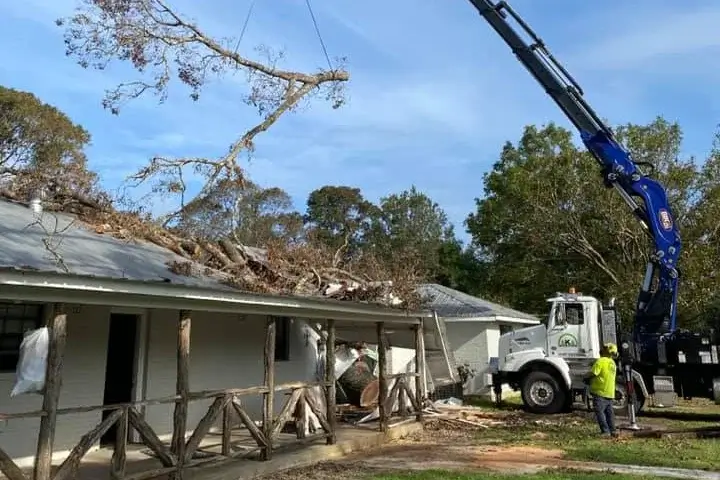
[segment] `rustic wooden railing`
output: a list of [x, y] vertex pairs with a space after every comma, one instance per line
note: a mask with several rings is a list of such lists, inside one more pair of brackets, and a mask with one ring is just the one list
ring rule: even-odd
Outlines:
[[[319, 404], [312, 390], [324, 393], [325, 387], [323, 383], [291, 383], [276, 386], [272, 390], [276, 392], [289, 391], [288, 398], [283, 407], [267, 429], [257, 426], [243, 407], [241, 397], [251, 395], [268, 393], [269, 389], [263, 386], [191, 393], [188, 401], [214, 399], [211, 404], [190, 435], [185, 438], [182, 450], [179, 454], [172, 444], [163, 443], [153, 429], [144, 419], [138, 409], [143, 406], [170, 404], [180, 401], [178, 396], [167, 397], [125, 404], [103, 405], [58, 409], [57, 414], [63, 415], [101, 411], [111, 412], [92, 429], [83, 435], [67, 457], [50, 477], [54, 480], [70, 480], [76, 478], [82, 459], [88, 452], [113, 425], [117, 425], [117, 434], [110, 467], [110, 475], [113, 480], [141, 480], [175, 472], [180, 474], [182, 469], [199, 465], [216, 464], [252, 455], [268, 449], [276, 450], [294, 442], [286, 440], [282, 445], [277, 442], [285, 425], [289, 422], [295, 422], [297, 442], [307, 442], [329, 437], [333, 432], [324, 409]], [[162, 467], [126, 474], [128, 429], [137, 430], [142, 443], [154, 453]], [[0, 470], [8, 480], [31, 480], [4, 451], [0, 448]], [[221, 443], [219, 452], [200, 448], [202, 442], [216, 423], [220, 424]], [[233, 441], [233, 431], [239, 427], [244, 427], [256, 444], [254, 448], [233, 450], [240, 440]], [[44, 416], [45, 412], [36, 411], [16, 414], [0, 415], [1, 420]], [[320, 425], [319, 432], [307, 427], [309, 421]], [[233, 413], [239, 421], [238, 426], [232, 423]], [[194, 458], [202, 450], [203, 458]], [[313, 434], [305, 435], [309, 429]]]
[[[326, 356], [324, 382], [314, 384], [302, 383], [275, 385], [274, 347], [276, 322], [273, 317], [266, 318], [263, 363], [263, 386], [190, 393], [189, 367], [191, 312], [179, 311], [177, 328], [177, 365], [176, 396], [123, 404], [58, 409], [60, 395], [66, 332], [66, 317], [63, 304], [55, 304], [55, 314], [47, 324], [51, 331], [42, 410], [17, 414], [0, 415], [0, 420], [36, 417], [41, 418], [32, 480], [63, 480], [76, 478], [83, 457], [113, 425], [117, 425], [117, 435], [110, 467], [112, 480], [134, 480], [147, 479], [166, 474], [173, 480], [181, 480], [185, 468], [203, 464], [219, 463], [260, 452], [261, 460], [271, 460], [273, 450], [284, 446], [278, 440], [286, 424], [294, 419], [297, 442], [307, 442], [324, 437], [329, 445], [336, 442], [334, 354]], [[415, 413], [417, 421], [422, 421], [422, 400], [424, 396], [424, 383], [418, 374], [385, 375], [387, 363], [387, 340], [383, 322], [377, 322], [379, 382], [379, 408], [380, 431], [387, 431], [396, 403], [400, 417]], [[57, 415], [103, 411], [110, 412], [98, 425], [84, 435], [62, 464], [52, 471], [52, 455]], [[175, 403], [172, 438], [169, 445], [164, 444], [139, 412], [138, 407]], [[129, 429], [136, 429], [143, 444], [154, 453], [162, 467], [147, 471], [127, 473], [127, 442]], [[255, 444], [252, 449], [233, 451], [232, 419], [233, 413], [247, 430]], [[188, 402], [203, 399], [214, 400], [187, 439]], [[242, 406], [241, 397], [256, 394], [263, 395], [262, 427], [256, 425]], [[6, 453], [0, 448], [0, 470], [8, 480], [31, 480]], [[222, 415], [220, 452], [212, 452], [202, 449], [203, 457], [197, 458], [203, 440]], [[415, 337], [415, 372], [425, 372], [423, 328], [421, 319], [413, 328]], [[325, 322], [326, 336], [326, 352], [335, 349], [335, 321], [328, 318]], [[274, 416], [274, 393], [287, 390], [289, 394], [279, 415]], [[407, 386], [409, 377], [415, 377], [415, 395]], [[323, 394], [326, 407], [319, 405], [314, 393]], [[388, 393], [388, 380], [393, 383]]]
[[416, 421], [422, 421], [422, 399], [417, 390], [413, 391], [409, 385], [410, 379], [416, 379], [420, 376], [415, 373], [402, 373], [385, 376], [392, 385], [380, 409], [380, 417], [381, 429], [385, 422], [390, 426], [389, 422], [391, 417], [395, 414], [404, 420], [413, 415]]

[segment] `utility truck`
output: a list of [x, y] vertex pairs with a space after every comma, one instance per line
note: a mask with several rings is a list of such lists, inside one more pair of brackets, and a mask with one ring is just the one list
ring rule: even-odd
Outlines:
[[550, 307], [547, 323], [520, 329], [503, 334], [499, 339], [498, 357], [491, 360], [494, 390], [499, 402], [503, 383], [520, 392], [524, 404], [530, 412], [550, 414], [568, 410], [576, 400], [587, 403], [586, 387], [582, 379], [599, 355], [601, 344], [618, 343], [622, 362], [630, 366], [632, 382], [626, 382], [622, 375], [617, 377], [615, 410], [627, 410], [629, 399], [634, 398], [635, 410], [639, 412], [649, 400], [656, 406], [673, 406], [677, 398], [709, 398], [720, 404], [720, 366], [718, 358], [718, 340], [714, 334], [703, 335], [679, 330], [661, 337], [652, 350], [633, 343], [630, 334], [621, 334], [621, 322], [613, 301], [606, 306], [594, 297], [582, 295], [571, 289], [566, 293], [559, 293], [548, 300]]
[[[617, 406], [630, 405], [641, 408], [650, 397], [657, 405], [673, 402], [676, 394], [685, 397], [699, 396], [717, 399], [720, 395], [720, 372], [717, 355], [717, 339], [695, 333], [677, 331], [677, 298], [680, 273], [678, 267], [682, 244], [664, 186], [640, 169], [642, 162], [637, 162], [585, 100], [582, 88], [549, 51], [543, 41], [505, 1], [469, 0], [477, 11], [495, 31], [577, 129], [582, 141], [599, 165], [599, 172], [606, 187], [613, 189], [620, 195], [649, 237], [651, 250], [635, 308], [634, 320], [627, 338], [618, 339], [618, 316], [613, 304], [605, 306], [597, 299], [572, 292], [559, 294], [550, 300], [551, 306], [547, 324], [526, 328], [505, 334], [500, 337], [498, 358], [491, 359], [494, 389], [498, 393], [503, 382], [521, 391], [524, 402], [530, 410], [545, 413], [557, 412], [571, 404], [577, 395], [586, 392], [582, 377], [599, 354], [600, 344], [611, 342], [619, 344], [623, 374], [617, 388]], [[634, 408], [629, 408], [630, 416], [634, 416]]]

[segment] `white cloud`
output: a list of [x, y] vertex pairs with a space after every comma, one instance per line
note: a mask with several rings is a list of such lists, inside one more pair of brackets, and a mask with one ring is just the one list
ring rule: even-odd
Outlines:
[[[706, 60], [713, 62], [712, 57], [720, 53], [720, 36], [717, 29], [720, 24], [720, 5], [715, 2], [698, 5], [698, 1], [675, 5], [672, 9], [667, 6], [653, 5], [651, 9], [633, 10], [633, 14], [618, 15], [615, 22], [604, 24], [608, 26], [598, 31], [603, 35], [589, 46], [583, 41], [572, 57], [573, 61], [592, 69], [619, 69], [640, 70], [652, 63], [662, 68], [670, 75], [678, 68], [677, 61], [688, 55], [703, 53], [707, 55]], [[693, 70], [709, 68], [707, 63], [698, 63]], [[680, 68], [688, 67], [687, 63]]]
[[[330, 53], [350, 56], [350, 102], [338, 111], [319, 100], [308, 109], [283, 118], [271, 131], [257, 138], [257, 155], [247, 169], [256, 181], [283, 187], [302, 202], [310, 190], [327, 183], [357, 185], [372, 199], [414, 185], [430, 193], [459, 224], [473, 207], [473, 198], [482, 194], [482, 175], [496, 159], [504, 141], [517, 139], [525, 124], [555, 121], [569, 128], [569, 123], [468, 2], [395, 0], [313, 2]], [[84, 71], [62, 55], [58, 29], [51, 21], [70, 12], [75, 2], [32, 0], [0, 4], [0, 38], [6, 44], [16, 38], [0, 67], [0, 80], [41, 92], [44, 100], [66, 107], [94, 134], [93, 165], [102, 171], [111, 186], [155, 154], [220, 156], [234, 139], [259, 118], [240, 99], [242, 75], [213, 84], [195, 104], [177, 89], [166, 105], [158, 105], [154, 97], [132, 103], [116, 118], [101, 110], [99, 103], [104, 89], [135, 76], [129, 66], [115, 66], [107, 72]], [[548, 42], [586, 88], [588, 100], [613, 122], [646, 121], [663, 110], [681, 115], [669, 98], [649, 98], [656, 93], [658, 79], [679, 84], [668, 69], [667, 54], [677, 59], [720, 46], [714, 27], [720, 23], [720, 6], [696, 7], [642, 0], [631, 5], [609, 0], [602, 8], [574, 0], [557, 0], [552, 12], [528, 0], [513, 0], [513, 4]], [[257, 2], [242, 48], [262, 43], [288, 48], [288, 68], [313, 69], [324, 60], [303, 1]], [[250, 1], [214, 0], [208, 4], [181, 0], [177, 7], [214, 35], [227, 36], [238, 34]], [[682, 66], [684, 76], [702, 80], [710, 60], [687, 70]], [[652, 65], [653, 79], [644, 74]]]

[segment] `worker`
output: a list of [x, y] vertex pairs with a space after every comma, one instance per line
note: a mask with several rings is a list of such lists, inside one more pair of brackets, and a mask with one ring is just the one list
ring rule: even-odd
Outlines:
[[589, 386], [590, 393], [593, 399], [593, 405], [598, 425], [600, 429], [601, 435], [616, 437], [617, 433], [615, 427], [613, 404], [615, 397], [616, 371], [617, 369], [615, 359], [618, 353], [617, 345], [609, 343], [602, 346], [600, 356], [595, 362], [586, 376], [585, 381]]

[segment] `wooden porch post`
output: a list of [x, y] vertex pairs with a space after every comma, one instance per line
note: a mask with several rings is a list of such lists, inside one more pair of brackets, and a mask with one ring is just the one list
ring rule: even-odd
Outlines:
[[264, 351], [264, 386], [268, 389], [264, 396], [263, 414], [262, 419], [263, 427], [263, 431], [266, 441], [266, 446], [262, 451], [262, 460], [271, 460], [273, 451], [272, 438], [274, 406], [274, 390], [275, 384], [274, 380], [275, 362], [276, 324], [276, 317], [268, 316], [266, 324], [266, 335]]
[[51, 476], [53, 446], [56, 426], [58, 403], [62, 385], [62, 368], [67, 334], [66, 327], [66, 316], [63, 304], [55, 304], [52, 318], [48, 321], [49, 335], [49, 346], [47, 359], [45, 385], [42, 408], [45, 413], [41, 418], [34, 469], [34, 480], [49, 480]]
[[191, 316], [189, 311], [180, 310], [178, 320], [177, 345], [177, 365], [176, 394], [181, 397], [175, 404], [173, 420], [173, 433], [171, 443], [171, 452], [177, 457], [177, 470], [170, 475], [170, 479], [182, 480], [184, 471], [187, 421], [189, 390], [189, 359], [191, 324]]
[[423, 319], [419, 318], [420, 323], [415, 326], [415, 369], [416, 373], [415, 380], [415, 391], [416, 403], [420, 407], [416, 415], [416, 419], [419, 423], [423, 421], [423, 411], [425, 396], [424, 388], [425, 382], [425, 357], [423, 336], [424, 332], [423, 323]]
[[378, 400], [379, 416], [380, 430], [385, 433], [388, 429], [388, 413], [385, 409], [385, 402], [388, 396], [388, 390], [386, 366], [387, 362], [387, 349], [385, 331], [385, 327], [383, 322], [378, 322], [376, 326], [378, 341], [378, 373], [379, 391]]
[[326, 322], [326, 328], [327, 332], [326, 343], [325, 379], [326, 385], [325, 391], [326, 395], [326, 417], [330, 430], [326, 443], [331, 445], [336, 443], [336, 388], [335, 365], [335, 340], [336, 336], [335, 327], [335, 321], [329, 318]]

